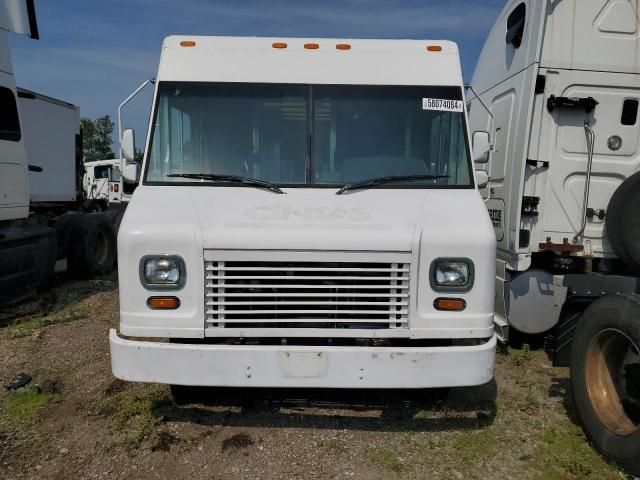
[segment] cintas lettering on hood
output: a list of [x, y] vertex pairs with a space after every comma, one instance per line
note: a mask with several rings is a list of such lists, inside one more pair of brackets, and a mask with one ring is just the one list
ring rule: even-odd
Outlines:
[[[146, 225], [145, 237], [166, 236], [166, 224], [172, 225], [172, 234], [200, 238], [202, 249], [297, 250], [371, 251], [405, 252], [416, 251], [424, 229], [431, 241], [442, 242], [453, 247], [479, 246], [481, 236], [467, 234], [471, 231], [489, 232], [486, 238], [493, 239], [491, 225], [475, 190], [389, 190], [379, 189], [355, 192], [343, 196], [329, 195], [326, 189], [289, 189], [285, 199], [274, 196], [269, 192], [248, 188], [209, 187], [204, 188], [153, 187], [139, 189], [134, 199], [137, 208], [131, 210], [126, 226]], [[470, 201], [460, 201], [464, 197]], [[157, 228], [157, 232], [148, 231]]]

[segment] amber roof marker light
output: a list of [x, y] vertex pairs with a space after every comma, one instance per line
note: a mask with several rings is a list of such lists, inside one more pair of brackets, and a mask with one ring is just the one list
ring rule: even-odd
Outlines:
[[306, 43], [305, 45], [304, 43], [304, 48], [307, 49], [314, 50], [319, 49], [319, 44], [315, 43]]
[[275, 42], [272, 44], [272, 48], [277, 49], [286, 49], [288, 45], [286, 43], [282, 42]]
[[344, 44], [337, 44], [336, 47], [337, 50], [346, 51], [351, 49], [352, 48], [350, 44], [346, 44], [342, 43]]
[[191, 40], [184, 40], [186, 41], [181, 41], [180, 44], [181, 47], [194, 47], [196, 46], [196, 42]]
[[436, 45], [430, 45], [426, 47], [426, 50], [429, 52], [441, 52], [442, 50], [442, 46]]

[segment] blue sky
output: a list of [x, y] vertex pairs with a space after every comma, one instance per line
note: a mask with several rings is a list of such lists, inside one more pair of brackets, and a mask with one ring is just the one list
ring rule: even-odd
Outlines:
[[[365, 0], [284, 1], [280, 0], [126, 0], [35, 0], [41, 40], [36, 41], [17, 35], [10, 36], [16, 81], [19, 86], [80, 105], [82, 115], [92, 118], [107, 114], [115, 121], [118, 104], [139, 84], [156, 73], [162, 39], [171, 34], [325, 37], [447, 39], [459, 42], [465, 79], [470, 78], [485, 37], [506, 0], [405, 0], [401, 1]], [[138, 144], [142, 146], [151, 99], [150, 89], [127, 108], [124, 119], [125, 127], [136, 128]]]

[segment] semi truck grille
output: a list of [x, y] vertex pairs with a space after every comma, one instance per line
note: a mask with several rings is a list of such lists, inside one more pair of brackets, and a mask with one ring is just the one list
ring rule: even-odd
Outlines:
[[320, 262], [206, 261], [205, 268], [206, 327], [213, 328], [327, 328], [382, 329], [408, 328], [409, 289], [409, 264], [402, 263]]

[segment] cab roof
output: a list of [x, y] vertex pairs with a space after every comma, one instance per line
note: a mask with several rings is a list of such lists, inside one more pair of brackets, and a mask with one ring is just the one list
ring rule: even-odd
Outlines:
[[[441, 40], [390, 40], [311, 38], [248, 37], [190, 36], [171, 36], [164, 39], [157, 79], [164, 81], [267, 83], [323, 84], [382, 85], [463, 85], [457, 44]], [[349, 47], [336, 47], [345, 44]]]

